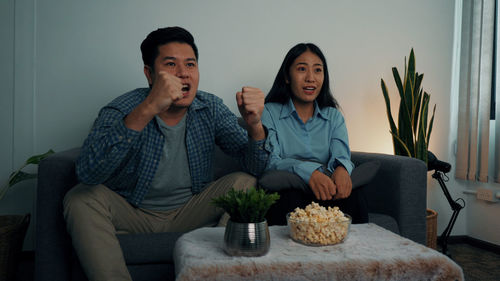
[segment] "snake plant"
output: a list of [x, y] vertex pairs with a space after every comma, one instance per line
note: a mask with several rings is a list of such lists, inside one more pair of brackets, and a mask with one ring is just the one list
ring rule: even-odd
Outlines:
[[430, 96], [421, 86], [424, 75], [415, 71], [415, 56], [412, 48], [410, 54], [407, 65], [405, 59], [404, 80], [402, 80], [396, 67], [392, 68], [394, 79], [399, 92], [400, 100], [397, 127], [394, 121], [391, 111], [391, 102], [385, 82], [381, 78], [381, 86], [386, 105], [388, 119], [389, 121], [395, 154], [421, 159], [427, 164], [427, 154], [430, 137], [432, 130], [436, 105], [434, 105], [432, 116], [428, 123], [428, 113]]

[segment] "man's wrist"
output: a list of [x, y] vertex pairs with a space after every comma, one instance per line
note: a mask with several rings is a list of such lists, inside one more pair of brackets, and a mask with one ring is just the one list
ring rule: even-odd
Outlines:
[[248, 133], [251, 138], [256, 141], [264, 140], [266, 138], [267, 134], [267, 132], [261, 121], [259, 121], [258, 124], [250, 126], [248, 126]]
[[141, 131], [154, 117], [156, 115], [147, 102], [143, 102], [137, 106], [134, 110], [127, 115], [124, 119], [125, 126], [130, 129], [137, 131]]

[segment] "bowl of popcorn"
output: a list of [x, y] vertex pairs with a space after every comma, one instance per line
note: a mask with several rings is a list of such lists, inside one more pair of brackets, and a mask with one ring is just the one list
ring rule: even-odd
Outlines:
[[349, 215], [345, 214], [337, 207], [330, 207], [326, 208], [314, 202], [313, 202], [304, 208], [306, 209], [297, 208], [292, 212], [288, 213], [286, 217], [290, 235], [293, 240], [302, 244], [313, 246], [321, 246], [332, 245], [340, 243], [347, 237], [352, 219]]

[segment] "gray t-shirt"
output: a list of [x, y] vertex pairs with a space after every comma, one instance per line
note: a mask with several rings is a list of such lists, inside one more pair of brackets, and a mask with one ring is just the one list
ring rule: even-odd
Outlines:
[[165, 138], [165, 142], [162, 155], [155, 175], [153, 179], [151, 187], [140, 205], [141, 208], [160, 211], [172, 210], [181, 206], [187, 202], [192, 196], [191, 186], [192, 186], [185, 141], [186, 119], [186, 114], [176, 126], [167, 126], [157, 115], [155, 118]]

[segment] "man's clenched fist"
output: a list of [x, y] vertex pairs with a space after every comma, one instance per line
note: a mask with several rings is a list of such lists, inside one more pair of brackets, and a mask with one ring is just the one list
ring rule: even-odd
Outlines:
[[261, 140], [266, 137], [264, 128], [261, 122], [261, 116], [264, 109], [264, 103], [265, 97], [263, 93], [260, 89], [251, 87], [243, 87], [241, 92], [236, 92], [236, 97], [238, 108], [242, 117], [245, 121], [248, 126], [248, 130], [249, 136], [256, 140]]
[[165, 111], [176, 101], [182, 99], [183, 95], [182, 91], [183, 85], [180, 78], [168, 73], [164, 71], [159, 71], [155, 77], [152, 87], [151, 91], [147, 98], [154, 111], [155, 110], [158, 113]]
[[236, 97], [239, 111], [241, 115], [244, 119], [247, 124], [251, 127], [259, 124], [261, 120], [261, 116], [264, 108], [264, 103], [265, 97], [263, 93], [260, 89], [251, 87], [243, 87], [241, 92], [237, 92]]

